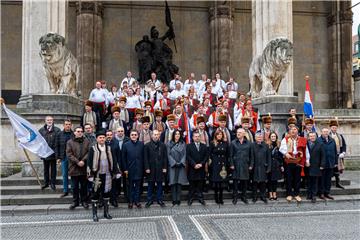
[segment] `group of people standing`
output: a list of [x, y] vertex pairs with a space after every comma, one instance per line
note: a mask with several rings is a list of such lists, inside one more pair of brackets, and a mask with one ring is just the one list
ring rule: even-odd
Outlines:
[[343, 136], [337, 133], [338, 120], [331, 120], [328, 128], [322, 128], [320, 138], [314, 130], [314, 118], [298, 119], [295, 109], [290, 109], [287, 124], [287, 132], [280, 138], [276, 130], [272, 128], [272, 118], [270, 114], [260, 118], [246, 95], [238, 92], [236, 83], [231, 78], [226, 84], [219, 74], [212, 80], [208, 80], [204, 74], [197, 84], [192, 73], [183, 84], [178, 74], [169, 85], [157, 81], [155, 72], [143, 90], [128, 71], [127, 77], [121, 82], [119, 91], [114, 85], [110, 91], [106, 91], [106, 83], [98, 82], [85, 103], [85, 109], [79, 125], [73, 129], [70, 120], [65, 120], [63, 130], [55, 127], [51, 116], [46, 117], [44, 127], [39, 130], [55, 153], [44, 160], [44, 189], [50, 185], [55, 190], [56, 162], [61, 162], [63, 179], [63, 197], [69, 194], [67, 175], [71, 176], [71, 187], [73, 195], [73, 203], [69, 209], [73, 209], [81, 204], [86, 209], [91, 201], [94, 221], [98, 221], [97, 208], [104, 206], [104, 218], [112, 219], [109, 213], [109, 204], [118, 207], [118, 198], [122, 189], [128, 202], [128, 208], [141, 208], [141, 198], [144, 182], [147, 182], [147, 194], [145, 207], [149, 207], [156, 201], [161, 207], [165, 206], [163, 192], [169, 188], [173, 205], [180, 205], [183, 187], [189, 184], [187, 202], [189, 206], [196, 200], [205, 206], [204, 195], [207, 186], [211, 186], [214, 191], [215, 203], [224, 204], [223, 193], [225, 189], [232, 189], [234, 205], [239, 199], [248, 205], [248, 190], [252, 191], [251, 198], [254, 203], [259, 199], [266, 203], [278, 199], [277, 193], [278, 181], [284, 178], [286, 189], [286, 199], [290, 202], [294, 199], [301, 203], [300, 188], [303, 183], [307, 189], [307, 198], [316, 203], [316, 196], [322, 199], [334, 199], [330, 194], [332, 178], [335, 174], [337, 187], [341, 187], [339, 177], [344, 168], [343, 160], [346, 150], [346, 145]]

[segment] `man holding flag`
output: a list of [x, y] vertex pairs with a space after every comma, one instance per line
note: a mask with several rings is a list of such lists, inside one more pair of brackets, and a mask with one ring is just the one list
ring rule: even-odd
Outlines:
[[7, 108], [4, 103], [4, 99], [0, 97], [0, 102], [10, 121], [13, 128], [18, 141], [20, 147], [22, 147], [27, 158], [37, 178], [39, 184], [41, 187], [41, 184], [37, 173], [33, 166], [31, 161], [26, 150], [27, 150], [40, 157], [41, 158], [46, 158], [54, 154], [54, 152], [49, 146], [46, 141], [42, 136], [31, 123], [26, 120]]

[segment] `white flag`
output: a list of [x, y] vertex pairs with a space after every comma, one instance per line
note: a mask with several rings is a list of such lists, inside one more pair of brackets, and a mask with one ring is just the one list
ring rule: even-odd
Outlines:
[[20, 146], [26, 149], [42, 158], [45, 158], [53, 154], [54, 152], [48, 145], [47, 143], [40, 133], [36, 130], [32, 124], [9, 109], [3, 103], [3, 107], [9, 119], [14, 130]]

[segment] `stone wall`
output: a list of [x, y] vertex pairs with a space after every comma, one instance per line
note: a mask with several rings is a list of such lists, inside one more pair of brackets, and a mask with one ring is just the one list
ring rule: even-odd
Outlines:
[[[305, 1], [293, 1], [294, 67], [294, 91], [299, 95], [299, 101], [303, 100], [305, 84], [303, 79], [306, 74], [311, 76], [310, 82], [313, 98], [315, 108], [331, 108], [330, 102], [332, 98], [332, 84], [329, 68], [327, 21], [326, 17], [330, 10], [331, 2]], [[129, 69], [137, 74], [137, 60], [134, 46], [145, 34], [149, 34], [150, 27], [155, 24], [162, 35], [166, 30], [164, 15], [164, 3], [147, 1], [141, 2], [104, 2], [103, 37], [101, 65], [102, 69], [102, 79], [117, 83]], [[174, 53], [174, 63], [178, 65], [184, 79], [191, 72], [195, 72], [198, 79], [201, 73], [210, 73], [210, 49], [209, 2], [169, 1], [175, 31], [178, 53]], [[21, 2], [13, 1], [1, 1], [1, 7], [2, 49], [1, 58], [7, 61], [1, 61], [1, 86], [3, 90], [21, 90], [21, 61], [22, 7]], [[231, 52], [231, 73], [240, 84], [240, 89], [248, 90], [248, 70], [252, 57], [251, 2], [234, 2], [233, 9], [233, 46]], [[76, 21], [75, 4], [70, 2], [68, 18], [69, 36], [67, 40], [70, 50], [76, 54]], [[174, 49], [174, 43], [167, 41], [170, 47]]]

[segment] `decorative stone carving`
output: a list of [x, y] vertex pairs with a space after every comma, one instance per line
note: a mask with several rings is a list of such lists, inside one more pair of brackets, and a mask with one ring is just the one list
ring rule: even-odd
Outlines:
[[264, 97], [270, 95], [277, 95], [280, 84], [285, 75], [292, 60], [293, 54], [293, 45], [291, 41], [286, 38], [279, 37], [270, 41], [266, 46], [261, 55], [254, 58], [250, 66], [249, 72], [250, 84], [251, 85], [250, 90], [248, 94], [252, 96], [252, 98]]
[[102, 18], [104, 14], [104, 8], [102, 4], [103, 3], [94, 2], [90, 2], [92, 1], [87, 2], [79, 1], [81, 2], [76, 2], [76, 14], [78, 15], [83, 13], [87, 13], [99, 15]]
[[44, 70], [50, 86], [51, 93], [58, 94], [69, 94], [74, 96], [78, 96], [77, 91], [79, 75], [78, 64], [76, 59], [68, 49], [65, 45], [65, 38], [56, 33], [47, 33], [39, 39], [40, 50], [39, 54], [42, 61]]

